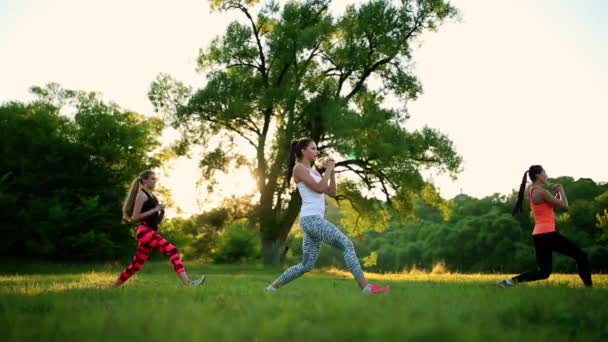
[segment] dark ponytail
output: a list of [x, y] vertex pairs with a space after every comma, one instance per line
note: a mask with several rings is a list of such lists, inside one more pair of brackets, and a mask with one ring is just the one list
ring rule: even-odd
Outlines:
[[295, 165], [297, 158], [297, 154], [298, 150], [297, 148], [299, 144], [299, 141], [293, 141], [290, 146], [290, 153], [289, 158], [288, 169], [291, 171]]
[[523, 176], [523, 178], [520, 186], [516, 203], [513, 209], [512, 214], [514, 216], [522, 212], [523, 206], [523, 202], [526, 184], [527, 182], [527, 177], [530, 171], [526, 171]]
[[302, 150], [306, 149], [314, 140], [307, 138], [306, 139], [298, 140], [292, 142], [290, 146], [290, 151], [288, 169], [287, 179], [289, 180], [291, 178], [296, 161], [302, 158]]
[[536, 180], [537, 176], [543, 172], [542, 166], [538, 165], [534, 165], [529, 168], [529, 170], [524, 173], [521, 184], [519, 190], [517, 200], [512, 212], [513, 217], [514, 216], [522, 212], [523, 208], [523, 202], [527, 180], [528, 175], [530, 179], [533, 183]]

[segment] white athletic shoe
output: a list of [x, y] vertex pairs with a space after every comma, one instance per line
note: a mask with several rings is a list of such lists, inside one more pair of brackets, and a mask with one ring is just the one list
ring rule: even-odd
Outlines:
[[276, 292], [278, 289], [272, 286], [273, 285], [268, 285], [265, 289], [266, 292]]
[[502, 288], [511, 287], [515, 285], [515, 284], [512, 279], [506, 279], [502, 281], [497, 285]]
[[204, 275], [202, 275], [199, 279], [195, 280], [191, 280], [189, 286], [192, 287], [198, 287], [204, 283], [206, 279], [206, 276]]

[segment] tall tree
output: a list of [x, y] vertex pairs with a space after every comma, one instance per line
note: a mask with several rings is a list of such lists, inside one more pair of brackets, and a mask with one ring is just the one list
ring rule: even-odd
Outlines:
[[387, 202], [397, 209], [411, 210], [410, 194], [425, 185], [419, 172], [422, 168], [432, 167], [445, 172], [457, 172], [462, 162], [447, 136], [429, 127], [414, 131], [406, 130], [405, 123], [408, 117], [405, 103], [421, 94], [421, 86], [412, 69], [412, 46], [423, 32], [436, 29], [442, 22], [456, 14], [456, 9], [445, 0], [375, 0], [347, 7], [343, 15], [334, 17], [329, 10], [330, 1], [312, 0], [286, 2], [282, 7], [275, 0], [260, 4], [254, 0], [212, 0], [211, 8], [220, 11], [238, 11], [244, 20], [231, 22], [223, 35], [201, 50], [198, 62], [199, 69], [208, 73], [208, 81], [203, 88], [193, 91], [163, 74], [152, 84], [149, 97], [158, 110], [171, 113], [174, 125], [184, 131], [184, 144], [208, 141], [209, 137], [222, 134], [251, 147], [253, 157], [241, 155], [238, 143], [209, 151], [201, 163], [205, 176], [212, 176], [214, 170], [226, 170], [232, 161], [252, 165], [260, 195], [255, 216], [261, 230], [264, 264], [278, 264], [281, 260], [286, 238], [298, 214], [301, 199], [292, 185], [288, 168], [289, 148], [292, 140], [307, 137], [314, 139], [322, 153], [338, 159], [336, 172], [356, 175], [359, 187], [382, 193]]
[[[77, 255], [80, 259], [96, 259], [113, 258], [131, 251], [132, 239], [130, 230], [121, 219], [121, 205], [129, 183], [143, 168], [159, 166], [160, 160], [150, 153], [160, 144], [157, 138], [164, 125], [162, 121], [154, 118], [148, 119], [143, 116], [104, 102], [94, 93], [67, 90], [54, 83], [44, 87], [31, 88], [39, 98], [31, 103], [8, 103], [0, 105], [0, 151], [3, 157], [0, 161], [0, 232], [4, 238], [0, 241], [0, 255], [43, 258], [70, 259]], [[72, 108], [69, 112], [63, 113], [66, 107]]]

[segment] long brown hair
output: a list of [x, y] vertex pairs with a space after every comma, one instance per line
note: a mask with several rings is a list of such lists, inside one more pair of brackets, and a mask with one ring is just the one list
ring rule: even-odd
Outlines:
[[513, 209], [512, 214], [514, 216], [522, 212], [523, 208], [523, 202], [526, 184], [528, 176], [533, 183], [538, 176], [543, 172], [542, 166], [538, 165], [533, 165], [524, 173], [522, 181], [520, 186], [516, 203]]
[[288, 175], [287, 179], [289, 180], [292, 176], [293, 168], [296, 162], [302, 158], [302, 150], [307, 148], [310, 144], [314, 142], [311, 138], [305, 138], [305, 139], [293, 141], [290, 147], [290, 155], [288, 169]]
[[135, 201], [139, 191], [143, 185], [142, 182], [145, 179], [149, 178], [154, 172], [150, 170], [145, 170], [140, 173], [138, 177], [134, 179], [132, 183], [129, 191], [123, 205], [123, 218], [128, 221], [130, 221], [133, 213]]

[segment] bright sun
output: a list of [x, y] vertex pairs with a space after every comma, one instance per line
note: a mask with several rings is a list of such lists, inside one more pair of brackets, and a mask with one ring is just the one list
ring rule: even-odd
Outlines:
[[180, 209], [179, 212], [174, 209], [168, 211], [169, 217], [174, 216], [189, 216], [219, 206], [223, 199], [233, 196], [241, 196], [256, 193], [256, 184], [249, 169], [245, 167], [231, 170], [227, 173], [217, 172], [213, 177], [217, 183], [212, 194], [207, 191], [206, 179], [201, 184], [201, 171], [198, 165], [198, 161], [184, 157], [180, 157], [171, 162], [166, 171], [161, 174], [160, 183], [170, 190], [176, 205]]

